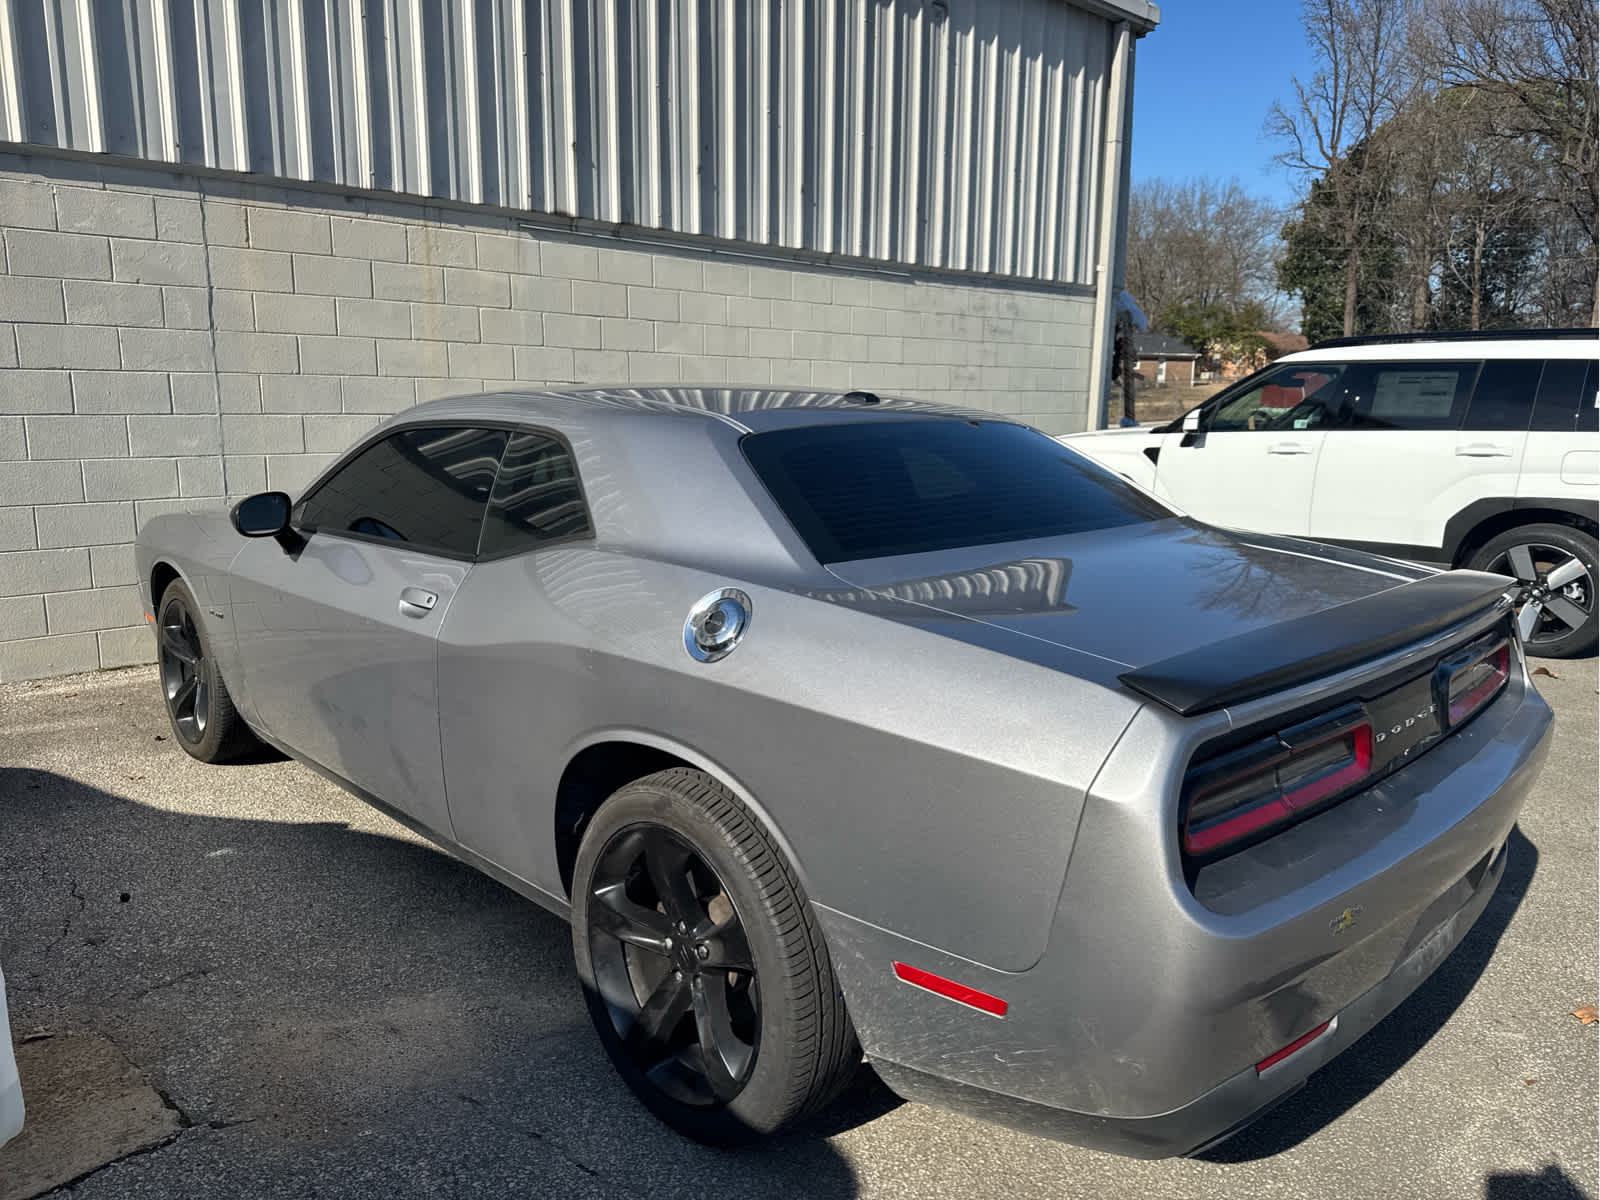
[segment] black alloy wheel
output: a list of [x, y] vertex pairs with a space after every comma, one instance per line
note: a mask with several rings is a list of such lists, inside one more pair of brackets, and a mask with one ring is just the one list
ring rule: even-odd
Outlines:
[[596, 983], [623, 1049], [640, 1073], [666, 1096], [687, 1106], [709, 1108], [730, 1103], [747, 1084], [760, 1048], [761, 992], [743, 923], [720, 877], [684, 840], [662, 826], [640, 824], [616, 833], [602, 850], [587, 895], [589, 945]]
[[684, 766], [644, 776], [611, 794], [589, 820], [576, 854], [571, 885], [574, 958], [584, 997], [603, 1049], [623, 1080], [654, 1116], [684, 1135], [711, 1145], [741, 1145], [802, 1120], [824, 1107], [853, 1076], [861, 1054], [815, 915], [793, 868], [762, 822], [718, 780]]
[[177, 743], [191, 756], [209, 764], [227, 761], [260, 746], [235, 708], [210, 646], [195, 597], [184, 580], [175, 579], [166, 587], [158, 602], [157, 639], [158, 672], [165, 709]]
[[205, 739], [211, 713], [212, 669], [200, 639], [193, 614], [185, 596], [169, 588], [159, 619], [159, 663], [162, 691], [173, 728], [186, 746], [199, 746]]

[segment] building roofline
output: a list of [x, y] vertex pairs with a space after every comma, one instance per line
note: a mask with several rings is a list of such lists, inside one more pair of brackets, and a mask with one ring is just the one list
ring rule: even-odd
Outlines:
[[1112, 20], [1127, 20], [1134, 26], [1136, 35], [1142, 35], [1153, 30], [1161, 20], [1160, 8], [1147, 0], [1065, 0], [1069, 4]]

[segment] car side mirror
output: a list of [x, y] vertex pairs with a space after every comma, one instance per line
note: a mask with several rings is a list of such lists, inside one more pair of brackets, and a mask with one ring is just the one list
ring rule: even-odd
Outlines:
[[244, 536], [254, 538], [279, 536], [288, 529], [291, 507], [290, 497], [282, 492], [275, 491], [257, 494], [240, 501], [231, 509], [230, 518], [236, 530]]
[[1203, 444], [1204, 429], [1203, 420], [1204, 413], [1202, 408], [1196, 408], [1184, 414], [1181, 425], [1182, 435], [1180, 441], [1181, 447], [1188, 447]]

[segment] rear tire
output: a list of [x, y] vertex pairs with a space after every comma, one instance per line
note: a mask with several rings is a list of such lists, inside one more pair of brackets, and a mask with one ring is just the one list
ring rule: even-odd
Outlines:
[[158, 668], [164, 704], [175, 741], [191, 756], [205, 763], [226, 762], [260, 745], [234, 707], [199, 616], [201, 610], [190, 588], [180, 579], [174, 579], [163, 592], [157, 610]]
[[1600, 635], [1600, 606], [1595, 595], [1598, 582], [1596, 540], [1581, 530], [1565, 525], [1540, 523], [1521, 526], [1494, 537], [1476, 552], [1467, 563], [1471, 568], [1511, 576], [1523, 586], [1519, 608], [1519, 624], [1528, 653], [1538, 656], [1567, 658], [1592, 653]]
[[861, 1054], [809, 903], [790, 865], [742, 803], [714, 779], [696, 770], [672, 769], [646, 777], [619, 790], [601, 806], [584, 834], [574, 869], [572, 926], [577, 970], [596, 1030], [611, 1062], [641, 1101], [664, 1123], [698, 1142], [726, 1146], [749, 1142], [805, 1118], [831, 1101], [853, 1075]]

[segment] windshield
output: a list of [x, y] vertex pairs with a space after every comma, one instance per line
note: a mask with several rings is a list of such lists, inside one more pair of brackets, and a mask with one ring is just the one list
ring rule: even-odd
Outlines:
[[819, 562], [828, 563], [1072, 534], [1166, 518], [1172, 514], [1158, 502], [1039, 431], [1006, 422], [894, 419], [791, 428], [746, 436], [741, 444], [748, 461]]

